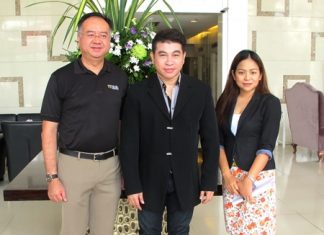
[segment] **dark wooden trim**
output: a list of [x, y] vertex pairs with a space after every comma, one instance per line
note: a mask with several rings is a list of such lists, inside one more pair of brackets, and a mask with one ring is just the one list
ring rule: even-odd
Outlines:
[[4, 201], [24, 201], [45, 200], [49, 200], [48, 196], [47, 195], [47, 190], [41, 189], [35, 190], [31, 189], [21, 190], [9, 189], [5, 189], [3, 192]]

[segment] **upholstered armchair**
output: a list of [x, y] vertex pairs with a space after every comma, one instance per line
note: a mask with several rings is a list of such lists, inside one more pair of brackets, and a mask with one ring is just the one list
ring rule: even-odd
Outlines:
[[42, 121], [41, 116], [41, 114], [39, 113], [21, 113], [17, 114], [17, 121], [27, 121], [29, 122], [34, 121]]
[[324, 96], [322, 92], [317, 90], [309, 84], [305, 83], [297, 83], [291, 88], [286, 90], [285, 93], [288, 115], [294, 150], [295, 154], [297, 145], [313, 150], [318, 152], [318, 156], [320, 161], [323, 159], [324, 155]]
[[5, 121], [8, 122], [8, 121], [15, 122], [16, 120], [16, 114], [0, 114], [0, 181], [2, 181], [5, 173], [6, 162], [5, 160], [7, 153], [5, 142], [2, 129], [1, 127], [1, 123]]
[[41, 151], [41, 122], [37, 121], [30, 122], [22, 121], [18, 121], [14, 122], [3, 122], [1, 123], [6, 145], [7, 151], [8, 175], [9, 181], [13, 180], [28, 163]]

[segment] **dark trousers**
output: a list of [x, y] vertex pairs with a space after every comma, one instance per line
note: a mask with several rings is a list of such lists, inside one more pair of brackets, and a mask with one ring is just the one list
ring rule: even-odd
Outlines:
[[[168, 191], [166, 197], [165, 205], [167, 209], [167, 229], [169, 235], [189, 235], [189, 226], [192, 218], [193, 212], [193, 208], [189, 210], [185, 211], [181, 210], [179, 202], [174, 187], [174, 183], [172, 175], [170, 174], [168, 185]], [[161, 235], [162, 227], [162, 221], [163, 211], [159, 212], [153, 212], [148, 210], [143, 209], [143, 210], [138, 212], [138, 217], [140, 229], [139, 235]], [[145, 194], [144, 197], [145, 200]]]

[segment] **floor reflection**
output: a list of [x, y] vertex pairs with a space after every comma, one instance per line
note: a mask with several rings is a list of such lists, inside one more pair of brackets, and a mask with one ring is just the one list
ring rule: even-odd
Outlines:
[[[277, 226], [277, 235], [324, 235], [324, 188], [323, 163], [319, 163], [316, 153], [306, 149], [298, 148], [295, 156], [292, 152], [292, 146], [286, 145], [284, 149], [281, 145], [278, 145], [274, 152], [276, 162], [277, 172], [276, 184], [277, 186], [277, 209], [278, 213]], [[3, 202], [3, 198], [1, 195], [0, 200], [0, 235], [57, 235], [60, 225], [60, 209], [59, 205], [47, 201], [39, 202]], [[191, 227], [190, 235], [225, 235], [222, 205], [222, 197], [215, 197], [210, 204], [198, 206], [195, 211]], [[6, 178], [5, 182], [0, 182], [0, 190], [2, 195], [2, 190], [8, 182]]]

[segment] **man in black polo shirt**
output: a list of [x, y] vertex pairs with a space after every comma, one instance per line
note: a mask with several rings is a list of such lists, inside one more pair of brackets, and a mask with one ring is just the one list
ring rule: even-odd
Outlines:
[[[109, 51], [112, 25], [109, 19], [98, 13], [91, 13], [83, 16], [80, 20], [78, 26], [78, 43], [82, 54], [81, 58], [59, 69], [52, 74], [45, 93], [41, 111], [43, 121], [42, 144], [48, 183], [48, 197], [55, 202], [62, 202], [62, 222], [61, 235], [83, 235], [89, 226], [91, 233], [98, 235], [112, 234], [116, 210], [120, 195], [121, 185], [120, 167], [117, 152], [120, 112], [121, 105], [127, 88], [127, 76], [122, 70], [104, 59], [105, 54]], [[59, 153], [56, 159], [58, 146]]]

